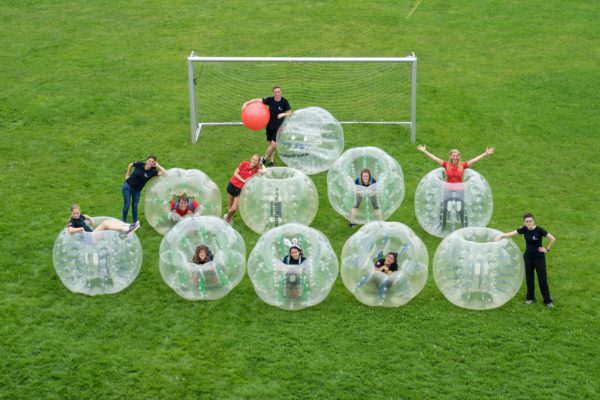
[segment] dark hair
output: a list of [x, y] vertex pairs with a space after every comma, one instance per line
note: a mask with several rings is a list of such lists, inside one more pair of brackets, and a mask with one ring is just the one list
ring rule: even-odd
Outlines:
[[389, 255], [393, 255], [394, 257], [394, 263], [398, 262], [397, 261], [398, 253], [396, 252], [390, 252], [385, 256], [387, 257]]
[[272, 90], [274, 91], [276, 89], [281, 89], [281, 86], [277, 85], [274, 85]]
[[362, 182], [362, 176], [364, 173], [368, 173], [369, 177], [369, 183], [371, 182], [372, 178], [371, 171], [367, 168], [363, 168], [360, 173], [360, 178], [359, 180], [361, 184]]
[[534, 219], [536, 218], [532, 215], [534, 214], [529, 213], [525, 213], [523, 217], [523, 220], [527, 219], [525, 218], [530, 218]]
[[146, 158], [146, 160], [150, 159], [154, 159], [152, 160], [157, 161], [157, 159], [155, 155], [150, 154], [150, 156], [149, 154]]
[[[207, 262], [211, 261], [211, 254], [209, 248], [205, 245], [199, 245], [195, 250], [192, 262], [196, 264], [203, 264]], [[198, 254], [201, 250], [204, 250], [206, 254], [206, 258], [204, 261], [199, 259]]]
[[300, 257], [302, 257], [303, 253], [302, 249], [299, 246], [293, 245], [289, 248], [288, 254], [289, 252], [290, 258], [291, 256], [291, 250], [295, 248], [296, 249], [299, 251]]

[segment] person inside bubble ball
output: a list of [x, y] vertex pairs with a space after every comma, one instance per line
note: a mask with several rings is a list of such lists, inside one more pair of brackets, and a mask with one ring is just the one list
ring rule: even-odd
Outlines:
[[257, 173], [265, 173], [267, 172], [260, 160], [260, 156], [258, 154], [254, 154], [249, 161], [242, 161], [236, 169], [233, 176], [230, 180], [227, 187], [228, 199], [228, 212], [223, 217], [226, 222], [231, 225], [233, 224], [233, 217], [239, 204], [240, 195], [245, 183]]
[[[498, 241], [505, 238], [510, 238], [518, 234], [523, 235], [526, 243], [526, 247], [523, 256], [524, 260], [527, 291], [525, 304], [532, 304], [535, 300], [535, 279], [534, 275], [537, 271], [538, 282], [545, 304], [549, 309], [554, 307], [551, 297], [547, 281], [546, 262], [546, 253], [548, 253], [556, 240], [556, 238], [541, 227], [536, 225], [534, 216], [530, 213], [523, 215], [524, 226], [510, 232], [499, 235], [494, 239]], [[546, 247], [544, 247], [542, 241], [545, 236], [549, 241]]]
[[[195, 250], [194, 255], [191, 262], [196, 265], [203, 265], [213, 260], [213, 256], [208, 246], [202, 244], [197, 246]], [[215, 270], [212, 269], [203, 271], [203, 276], [207, 285], [217, 285], [219, 282], [219, 278]], [[196, 268], [192, 270], [191, 282], [194, 286], [198, 286], [199, 276], [199, 270]]]
[[378, 220], [382, 220], [382, 214], [378, 204], [376, 194], [374, 190], [364, 189], [374, 185], [377, 181], [371, 174], [370, 170], [366, 168], [361, 170], [360, 176], [356, 178], [354, 191], [355, 197], [355, 203], [350, 213], [350, 220], [349, 225], [351, 228], [355, 226], [355, 217], [359, 207], [363, 199], [367, 193], [371, 202], [375, 215]]
[[150, 154], [145, 161], [136, 161], [128, 164], [125, 180], [122, 189], [124, 202], [122, 214], [122, 220], [126, 223], [130, 204], [132, 211], [132, 216], [134, 223], [138, 223], [138, 206], [141, 196], [141, 192], [146, 183], [155, 176], [162, 176], [166, 174], [166, 170], [158, 164], [156, 157]]
[[389, 276], [394, 272], [398, 270], [398, 266], [397, 261], [398, 254], [394, 252], [390, 252], [383, 258], [379, 258], [375, 263], [374, 268], [378, 271], [382, 272]]
[[[128, 237], [139, 228], [139, 221], [133, 224], [129, 224], [111, 220], [103, 220], [97, 227], [94, 220], [87, 215], [81, 213], [80, 206], [74, 203], [71, 207], [71, 217], [67, 225], [68, 232], [72, 234], [80, 232], [82, 233], [87, 232], [97, 232], [111, 230], [126, 233]], [[87, 222], [94, 226], [94, 229], [90, 228]]]
[[289, 103], [286, 99], [282, 97], [282, 91], [280, 86], [273, 86], [273, 96], [261, 98], [252, 99], [244, 103], [242, 107], [242, 111], [251, 103], [259, 102], [268, 106], [270, 114], [270, 118], [266, 128], [266, 133], [267, 141], [269, 144], [264, 156], [260, 159], [262, 164], [269, 160], [268, 166], [273, 166], [276, 147], [277, 147], [276, 140], [277, 133], [283, 123], [284, 118], [292, 114], [293, 112]]
[[462, 184], [463, 180], [463, 171], [468, 168], [481, 159], [494, 153], [494, 147], [488, 147], [485, 152], [466, 162], [461, 162], [461, 154], [459, 150], [453, 148], [450, 152], [448, 161], [443, 160], [429, 152], [424, 145], [420, 145], [416, 148], [442, 166], [445, 170], [447, 180], [442, 209], [442, 230], [445, 228], [448, 211], [451, 202], [456, 200], [462, 227], [468, 226], [465, 217], [464, 188]]
[[189, 197], [185, 194], [175, 197], [170, 203], [171, 208], [170, 219], [174, 222], [178, 222], [184, 217], [193, 215], [197, 211], [199, 207], [199, 203], [195, 200]]
[[[285, 297], [294, 298], [299, 298], [302, 293], [302, 278], [300, 273], [301, 272], [287, 269], [285, 276]], [[306, 259], [303, 255], [303, 251], [299, 244], [297, 239], [293, 239], [292, 241], [285, 243], [289, 246], [288, 254], [283, 258], [282, 262], [286, 265], [301, 265]]]

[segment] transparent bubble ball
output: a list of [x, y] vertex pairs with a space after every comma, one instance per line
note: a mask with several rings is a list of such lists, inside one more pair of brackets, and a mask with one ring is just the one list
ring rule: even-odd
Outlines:
[[[166, 284], [182, 297], [189, 300], [215, 300], [226, 296], [243, 278], [245, 271], [245, 244], [241, 235], [227, 224], [223, 219], [211, 216], [191, 216], [180, 221], [163, 237], [160, 247], [160, 273]], [[200, 265], [191, 262], [196, 250], [199, 245], [204, 245], [208, 247], [212, 256], [212, 261]]]
[[[342, 280], [347, 289], [362, 303], [369, 306], [376, 306], [397, 307], [407, 303], [421, 292], [426, 283], [428, 274], [428, 254], [426, 246], [418, 236], [407, 226], [398, 222], [370, 222], [362, 227], [345, 242], [342, 252], [341, 271]], [[389, 275], [375, 269], [374, 265], [377, 260], [386, 256], [390, 251], [398, 254], [397, 260], [398, 270]]]
[[486, 227], [490, 220], [493, 210], [492, 190], [485, 178], [471, 168], [463, 170], [463, 183], [447, 183], [444, 168], [438, 168], [427, 174], [420, 182], [415, 193], [415, 210], [418, 221], [422, 228], [432, 235], [443, 238], [455, 230], [465, 227]]
[[502, 239], [496, 243], [495, 238], [502, 232], [489, 228], [474, 227], [460, 229], [447, 236], [439, 245], [434, 256], [433, 267], [433, 273], [436, 284], [445, 297], [452, 303], [460, 307], [476, 310], [485, 310], [500, 307], [513, 298], [520, 288], [524, 277], [524, 261], [519, 247], [510, 239]]
[[[289, 223], [270, 230], [261, 236], [251, 253], [248, 262], [248, 273], [257, 294], [264, 302], [288, 310], [297, 310], [316, 305], [323, 301], [329, 293], [338, 275], [338, 261], [328, 239], [318, 230], [302, 225], [294, 223]], [[297, 265], [283, 263], [284, 258], [289, 252], [286, 240], [292, 242], [296, 238], [302, 250], [305, 261]]]
[[166, 175], [158, 177], [150, 181], [146, 187], [145, 202], [145, 216], [150, 225], [159, 233], [164, 235], [168, 231], [177, 223], [170, 219], [171, 209], [171, 202], [178, 196], [185, 194], [199, 203], [199, 207], [194, 211], [195, 215], [204, 215], [221, 216], [221, 193], [216, 184], [202, 171], [195, 169], [188, 169], [173, 168], [166, 171]]
[[[359, 203], [352, 223], [361, 224], [381, 218], [385, 220], [398, 209], [404, 198], [405, 188], [402, 168], [398, 162], [384, 151], [376, 147], [358, 147], [347, 150], [334, 164], [328, 172], [327, 181], [328, 198], [331, 205], [338, 213], [348, 220], [350, 220], [352, 209]], [[357, 185], [355, 182], [365, 168], [370, 170], [372, 176], [377, 182], [368, 186]]]
[[[111, 294], [119, 292], [128, 287], [136, 278], [140, 271], [142, 260], [142, 248], [140, 242], [135, 233], [128, 236], [124, 232], [110, 231], [69, 233], [66, 227], [61, 231], [56, 240], [53, 249], [53, 261], [56, 272], [63, 284], [72, 292], [90, 295]], [[92, 217], [97, 226], [105, 219], [119, 221], [110, 217]]]
[[344, 137], [342, 125], [327, 111], [318, 107], [309, 107], [302, 109], [296, 110], [291, 116], [287, 117], [277, 135], [277, 149], [279, 157], [290, 167], [298, 169], [310, 175], [328, 170], [342, 153], [344, 146]]
[[239, 207], [242, 218], [247, 226], [257, 233], [261, 234], [269, 229], [288, 223], [294, 222], [310, 226], [318, 210], [318, 192], [311, 178], [298, 169], [285, 167], [268, 168], [265, 174], [257, 174], [245, 184], [240, 197]]

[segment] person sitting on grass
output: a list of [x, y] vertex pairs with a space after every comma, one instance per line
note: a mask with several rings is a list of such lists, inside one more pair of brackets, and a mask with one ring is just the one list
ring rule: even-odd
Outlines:
[[[109, 230], [127, 233], [128, 236], [134, 233], [139, 227], [139, 221], [133, 224], [129, 224], [113, 220], [103, 220], [97, 227], [94, 220], [87, 215], [81, 213], [80, 206], [74, 203], [71, 207], [71, 217], [67, 227], [69, 233], [72, 234], [80, 232], [97, 232]], [[86, 222], [86, 221], [96, 228], [92, 230]]]
[[197, 211], [199, 207], [199, 203], [186, 195], [187, 194], [183, 194], [179, 196], [176, 196], [174, 200], [172, 200], [170, 204], [171, 208], [170, 219], [174, 222], [178, 222], [184, 217], [193, 215]]

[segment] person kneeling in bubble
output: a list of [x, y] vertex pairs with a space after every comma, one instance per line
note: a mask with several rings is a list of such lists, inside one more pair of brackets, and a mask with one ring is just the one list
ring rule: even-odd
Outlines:
[[303, 255], [302, 248], [299, 246], [298, 239], [294, 239], [290, 242], [287, 238], [284, 242], [289, 249], [289, 253], [283, 258], [282, 262], [286, 265], [285, 272], [285, 290], [284, 295], [288, 298], [300, 298], [303, 292], [303, 285], [300, 267], [289, 267], [292, 265], [301, 265], [306, 259]]
[[190, 265], [191, 281], [193, 287], [199, 287], [200, 273], [202, 277], [202, 287], [214, 287], [220, 284], [220, 280], [214, 265], [206, 265], [213, 261], [213, 256], [209, 248], [205, 245], [199, 245], [196, 249]]
[[170, 204], [171, 208], [170, 218], [173, 222], [177, 222], [185, 217], [194, 215], [199, 208], [199, 203], [186, 195], [187, 194], [183, 194], [179, 196], [176, 196], [174, 200], [172, 200]]
[[[140, 227], [139, 220], [133, 224], [128, 224], [113, 220], [103, 220], [97, 227], [94, 220], [87, 215], [81, 213], [80, 206], [74, 203], [71, 207], [71, 217], [67, 227], [69, 233], [72, 234], [80, 232], [97, 232], [109, 230], [122, 232], [127, 234], [128, 237]], [[86, 221], [96, 228], [92, 230], [86, 222]]]
[[355, 217], [357, 212], [364, 197], [368, 196], [374, 210], [375, 215], [378, 220], [382, 220], [382, 214], [377, 200], [375, 187], [371, 187], [377, 183], [376, 179], [371, 174], [370, 170], [366, 168], [363, 168], [360, 175], [355, 181], [355, 186], [354, 190], [355, 198], [355, 203], [353, 208], [351, 209], [349, 226], [352, 228], [355, 224]]

